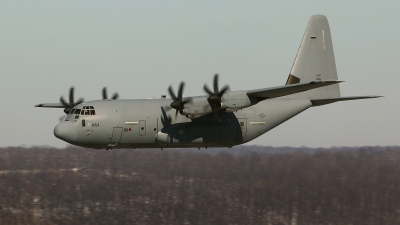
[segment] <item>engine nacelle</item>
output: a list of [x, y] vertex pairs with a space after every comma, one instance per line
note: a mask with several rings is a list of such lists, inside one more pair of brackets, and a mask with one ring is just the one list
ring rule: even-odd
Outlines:
[[259, 102], [255, 99], [251, 98], [243, 91], [236, 91], [234, 92], [229, 92], [223, 96], [222, 100], [222, 104], [221, 108], [225, 109], [226, 111], [230, 111], [230, 112], [249, 107]]
[[193, 100], [185, 105], [184, 109], [182, 111], [182, 115], [186, 115], [189, 118], [195, 118], [212, 113], [213, 111], [212, 107], [211, 107], [209, 102], [207, 99], [207, 97], [196, 97], [191, 99]]
[[236, 91], [232, 92], [229, 92], [223, 95], [221, 101], [221, 107], [212, 106], [213, 103], [209, 101], [207, 97], [197, 97], [193, 98], [191, 102], [187, 103], [182, 111], [182, 115], [184, 115], [191, 119], [196, 118], [215, 112], [219, 110], [224, 110], [230, 112], [236, 111], [253, 105], [258, 103], [257, 99], [250, 97], [243, 91]]

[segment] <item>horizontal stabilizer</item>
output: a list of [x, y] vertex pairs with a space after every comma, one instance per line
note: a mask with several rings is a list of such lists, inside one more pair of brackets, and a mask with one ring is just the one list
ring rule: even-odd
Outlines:
[[43, 104], [39, 104], [35, 105], [35, 107], [39, 107], [54, 108], [65, 108], [65, 106], [63, 104], [59, 103], [41, 103]]
[[313, 89], [322, 87], [339, 83], [343, 82], [344, 81], [332, 80], [329, 80], [325, 81], [314, 81], [306, 83], [301, 83], [282, 86], [270, 88], [260, 89], [253, 90], [247, 91], [247, 95], [252, 97], [261, 98], [261, 100], [280, 97], [297, 93], [307, 91]]
[[340, 101], [357, 100], [364, 99], [375, 98], [384, 97], [382, 96], [350, 96], [352, 97], [347, 97], [331, 98], [319, 99], [309, 100], [312, 102], [313, 106], [319, 106], [328, 104]]

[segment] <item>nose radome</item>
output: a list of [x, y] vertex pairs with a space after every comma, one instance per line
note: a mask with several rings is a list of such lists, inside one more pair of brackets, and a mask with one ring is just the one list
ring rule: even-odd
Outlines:
[[60, 123], [54, 128], [54, 135], [58, 138], [64, 141], [71, 143], [75, 142], [76, 138], [77, 131], [72, 122], [65, 121]]

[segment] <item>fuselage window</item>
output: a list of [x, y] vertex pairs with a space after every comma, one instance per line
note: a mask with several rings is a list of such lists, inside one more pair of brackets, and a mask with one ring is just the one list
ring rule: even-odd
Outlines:
[[85, 127], [85, 119], [82, 119], [82, 127]]

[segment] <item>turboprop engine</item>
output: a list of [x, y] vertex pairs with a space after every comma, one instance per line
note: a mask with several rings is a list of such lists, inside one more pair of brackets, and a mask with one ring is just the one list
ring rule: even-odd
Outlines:
[[201, 97], [183, 98], [183, 90], [184, 84], [182, 81], [178, 90], [178, 96], [174, 93], [171, 86], [169, 88], [169, 92], [171, 96], [174, 101], [170, 105], [170, 107], [176, 109], [176, 116], [178, 112], [182, 115], [184, 115], [190, 118], [196, 118], [222, 110], [229, 112], [232, 112], [244, 108], [248, 107], [257, 103], [259, 101], [248, 96], [245, 91], [240, 91], [228, 92], [230, 86], [226, 85], [220, 90], [218, 86], [218, 79], [219, 75], [215, 73], [213, 81], [213, 91], [205, 84], [203, 88], [208, 95], [208, 97]]
[[182, 115], [184, 115], [190, 118], [197, 118], [201, 116], [213, 113], [219, 110], [223, 110], [227, 112], [233, 112], [244, 108], [249, 107], [257, 103], [257, 100], [250, 97], [243, 91], [236, 91], [232, 92], [228, 92], [222, 97], [220, 105], [218, 108], [213, 107], [208, 98], [202, 97], [196, 97], [192, 98], [190, 103], [187, 103], [182, 111]]

